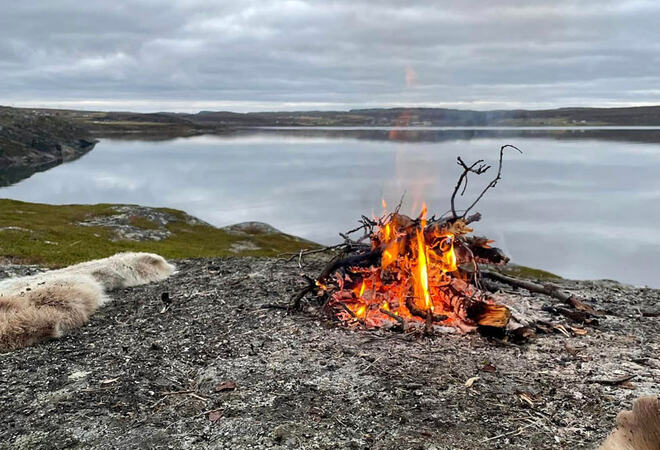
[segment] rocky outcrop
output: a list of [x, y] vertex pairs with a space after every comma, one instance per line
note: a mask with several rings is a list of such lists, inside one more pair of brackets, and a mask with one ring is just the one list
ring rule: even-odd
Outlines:
[[205, 225], [211, 227], [211, 225], [194, 217], [180, 211], [170, 211], [136, 205], [119, 205], [111, 207], [115, 214], [108, 215], [94, 216], [78, 224], [82, 226], [97, 226], [106, 227], [112, 230], [114, 235], [113, 240], [148, 241], [160, 241], [172, 237], [172, 232], [166, 227], [170, 224], [177, 222], [189, 225]]
[[57, 113], [35, 110], [19, 109], [0, 107], [0, 186], [12, 184], [30, 176], [35, 172], [42, 171], [67, 161], [75, 160], [92, 149], [96, 143], [87, 130], [71, 121], [58, 117]]

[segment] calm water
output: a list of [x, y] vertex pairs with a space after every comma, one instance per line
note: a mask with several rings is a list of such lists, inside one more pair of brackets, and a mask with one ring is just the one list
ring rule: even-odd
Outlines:
[[[154, 142], [123, 140], [104, 140], [90, 153], [76, 161], [37, 174], [14, 185], [0, 189], [0, 197], [47, 203], [133, 203], [182, 209], [218, 226], [251, 220], [265, 221], [289, 233], [327, 244], [338, 242], [337, 233], [353, 227], [361, 214], [381, 213], [381, 196], [393, 206], [406, 191], [405, 212], [418, 211], [424, 200], [432, 212], [445, 213], [459, 171], [455, 161], [458, 154], [466, 160], [484, 159], [495, 164], [499, 147], [505, 143], [516, 144], [525, 154], [506, 153], [502, 180], [476, 207], [485, 217], [475, 230], [492, 238], [518, 263], [541, 268], [572, 278], [607, 278], [659, 287], [660, 239], [660, 130], [593, 130], [540, 132], [532, 130], [408, 130], [304, 130], [249, 130], [229, 137], [205, 136]], [[461, 205], [468, 205], [477, 190], [489, 180], [473, 178]]]

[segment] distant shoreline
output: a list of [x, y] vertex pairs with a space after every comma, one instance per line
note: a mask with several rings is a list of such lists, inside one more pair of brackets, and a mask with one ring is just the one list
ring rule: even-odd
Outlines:
[[511, 131], [522, 130], [539, 131], [554, 130], [558, 131], [573, 130], [660, 130], [660, 125], [656, 126], [621, 126], [617, 125], [597, 126], [582, 126], [578, 125], [572, 126], [472, 126], [344, 126], [339, 125], [335, 126], [253, 126], [239, 127], [239, 129], [287, 130], [344, 130], [351, 131], [372, 130], [387, 131], [391, 130], [400, 131]]

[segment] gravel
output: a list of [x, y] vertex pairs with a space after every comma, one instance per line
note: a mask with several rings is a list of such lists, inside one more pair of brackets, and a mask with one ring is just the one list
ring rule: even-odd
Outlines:
[[[639, 396], [660, 392], [660, 319], [652, 314], [660, 309], [660, 291], [629, 286], [610, 281], [559, 281], [563, 288], [575, 292], [609, 313], [597, 326], [586, 326], [587, 335], [542, 334], [523, 346], [492, 340], [477, 333], [419, 337], [392, 332], [345, 329], [320, 316], [312, 305], [302, 313], [290, 314], [271, 305], [284, 303], [300, 285], [300, 268], [270, 259], [228, 258], [177, 261], [179, 272], [164, 282], [112, 292], [113, 302], [94, 315], [88, 325], [59, 340], [0, 355], [0, 449], [69, 448], [255, 448], [356, 449], [593, 448], [613, 428], [615, 415]], [[501, 298], [523, 310], [551, 311], [552, 298], [506, 288]], [[0, 270], [0, 278], [35, 272], [36, 267], [10, 266]], [[306, 270], [314, 275], [323, 263], [315, 259]], [[169, 292], [170, 306], [161, 303], [162, 293]], [[628, 382], [615, 382], [624, 375], [635, 376]], [[555, 323], [564, 323], [562, 316], [550, 316]]]

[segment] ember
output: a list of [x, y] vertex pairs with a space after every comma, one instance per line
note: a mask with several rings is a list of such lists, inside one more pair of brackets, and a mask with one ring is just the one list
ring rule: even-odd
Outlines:
[[[456, 193], [463, 195], [469, 174], [483, 174], [490, 168], [480, 160], [469, 166], [459, 157], [458, 162], [463, 171], [451, 197], [451, 214], [447, 217], [427, 217], [427, 209], [424, 205], [421, 212], [415, 219], [400, 213], [401, 203], [391, 212], [373, 219], [362, 216], [361, 226], [342, 235], [345, 242], [334, 248], [340, 252], [316, 279], [309, 279], [310, 285], [294, 298], [297, 306], [305, 294], [315, 290], [324, 301], [324, 309], [346, 325], [371, 328], [386, 327], [399, 327], [405, 331], [414, 328], [432, 332], [439, 326], [450, 326], [465, 331], [473, 330], [478, 326], [504, 328], [512, 315], [507, 307], [497, 304], [494, 297], [482, 288], [480, 264], [504, 264], [509, 260], [499, 249], [489, 246], [493, 241], [472, 235], [470, 224], [481, 219], [480, 213], [467, 215], [487, 190], [495, 186], [501, 175], [503, 151], [507, 148], [516, 148], [507, 144], [501, 148], [497, 175], [483, 190], [474, 202], [460, 214], [455, 210]], [[357, 241], [350, 236], [360, 230], [364, 233]]]

